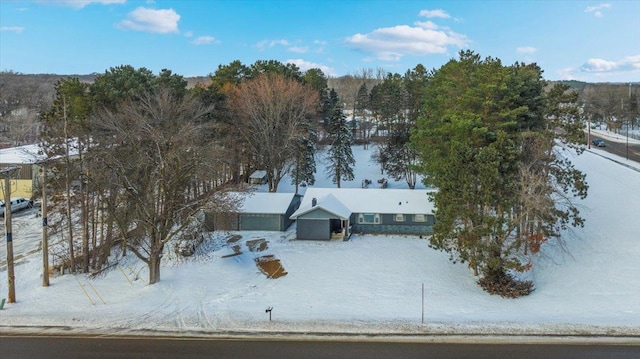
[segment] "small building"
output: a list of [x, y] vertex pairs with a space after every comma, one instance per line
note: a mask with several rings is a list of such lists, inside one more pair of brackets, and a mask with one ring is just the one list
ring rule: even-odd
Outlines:
[[205, 226], [207, 230], [228, 230], [251, 231], [255, 230], [270, 231], [285, 231], [294, 222], [290, 217], [299, 207], [301, 200], [301, 196], [290, 193], [249, 192], [251, 193], [231, 193], [230, 196], [240, 196], [238, 207], [237, 211], [232, 213], [217, 213], [205, 212]]
[[[24, 146], [13, 147], [4, 149], [0, 149], [0, 168], [11, 167], [19, 167], [20, 169], [15, 178], [11, 178], [11, 197], [16, 197], [33, 198], [33, 189], [36, 185], [40, 171], [39, 162], [46, 158], [38, 145], [26, 145]], [[4, 190], [0, 187], [0, 198], [4, 198]]]
[[353, 233], [429, 235], [433, 233], [433, 227], [435, 220], [433, 203], [429, 201], [428, 190], [391, 189], [334, 188], [308, 188], [299, 209], [290, 217], [297, 221], [297, 238], [305, 240], [327, 240], [339, 238], [347, 238]]
[[249, 184], [254, 184], [259, 185], [266, 184], [268, 181], [267, 172], [264, 170], [257, 170], [252, 173], [249, 178]]
[[[43, 161], [54, 161], [63, 157], [57, 156], [49, 159], [39, 144], [31, 144], [22, 146], [0, 149], [0, 168], [11, 167], [19, 167], [20, 169], [16, 177], [11, 179], [11, 197], [17, 197], [32, 198], [34, 190], [40, 187], [41, 172]], [[75, 160], [78, 156], [77, 144], [75, 140], [70, 140], [69, 157]], [[0, 187], [0, 198], [4, 197], [4, 191]]]

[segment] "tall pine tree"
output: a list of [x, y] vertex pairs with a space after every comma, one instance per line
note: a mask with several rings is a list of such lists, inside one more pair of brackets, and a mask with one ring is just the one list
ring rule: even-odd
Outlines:
[[[346, 120], [346, 116], [339, 101], [334, 101], [329, 123], [328, 136], [330, 147], [326, 157], [328, 164], [326, 168], [328, 174], [333, 183], [339, 188], [341, 187], [341, 181], [350, 181], [354, 179], [353, 167], [355, 166], [355, 161], [352, 151], [353, 140], [350, 128]], [[337, 99], [335, 92], [332, 88], [330, 98]]]
[[311, 130], [310, 129], [309, 136], [303, 137], [298, 141], [295, 147], [294, 161], [295, 162], [291, 169], [291, 184], [295, 184], [295, 193], [298, 195], [299, 185], [313, 185], [315, 181], [316, 164], [315, 159], [316, 148], [315, 143], [315, 131]]
[[480, 278], [478, 282], [486, 291], [508, 297], [526, 296], [533, 288], [532, 282], [522, 282], [513, 276], [514, 272], [526, 270], [531, 264], [526, 257], [538, 251], [541, 244], [552, 238], [559, 240], [562, 230], [570, 225], [581, 226], [583, 221], [571, 197], [586, 197], [587, 186], [584, 175], [555, 153], [556, 143], [567, 144], [581, 140], [583, 127], [575, 107], [577, 97], [564, 87], [555, 87], [546, 92], [541, 69], [535, 65], [503, 66], [499, 59], [483, 58], [470, 51], [460, 52], [460, 59], [450, 61], [434, 73], [425, 90], [425, 109], [418, 122], [418, 128], [412, 137], [412, 143], [419, 152], [426, 184], [439, 188], [433, 196], [437, 220], [430, 242], [433, 247], [450, 253], [452, 259], [464, 261]]

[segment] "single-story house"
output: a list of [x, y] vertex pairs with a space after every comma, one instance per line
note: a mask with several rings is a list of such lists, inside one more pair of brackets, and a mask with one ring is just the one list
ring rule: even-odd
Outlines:
[[250, 175], [249, 180], [249, 184], [254, 184], [259, 185], [266, 184], [268, 181], [267, 172], [264, 170], [256, 170]]
[[278, 193], [260, 192], [238, 193], [237, 192], [229, 194], [231, 196], [238, 196], [238, 206], [237, 211], [230, 213], [219, 213], [205, 212], [205, 228], [208, 230], [232, 230], [249, 231], [253, 230], [276, 231], [285, 231], [294, 222], [290, 217], [299, 207], [301, 200], [301, 196], [293, 193]]
[[433, 225], [435, 224], [434, 207], [428, 196], [429, 190], [340, 188], [308, 188], [298, 210], [290, 216], [297, 221], [297, 238], [305, 240], [327, 240], [339, 238], [348, 238], [352, 233], [403, 234], [428, 235], [433, 233]]

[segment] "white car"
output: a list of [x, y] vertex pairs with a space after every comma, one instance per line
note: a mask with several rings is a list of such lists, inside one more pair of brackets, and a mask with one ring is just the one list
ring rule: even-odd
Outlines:
[[[26, 209], [33, 208], [33, 201], [25, 199], [26, 198], [12, 198], [11, 201], [11, 206], [10, 208], [12, 213], [22, 210]], [[4, 218], [5, 212], [5, 202], [1, 200], [0, 201], [0, 216]]]

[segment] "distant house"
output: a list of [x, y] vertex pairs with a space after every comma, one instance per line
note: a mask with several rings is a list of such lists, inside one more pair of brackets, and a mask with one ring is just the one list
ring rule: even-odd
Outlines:
[[250, 175], [249, 179], [249, 183], [252, 184], [260, 185], [265, 184], [268, 182], [267, 173], [265, 170], [257, 170]]
[[[41, 174], [41, 170], [42, 162], [48, 159], [41, 147], [37, 144], [0, 149], [0, 168], [11, 167], [19, 167], [20, 169], [15, 178], [11, 178], [11, 196], [16, 197], [33, 198], [33, 189], [40, 186], [39, 181]], [[74, 141], [71, 145], [70, 150], [70, 156], [76, 159], [78, 152]], [[4, 191], [0, 186], [0, 198], [4, 198]]]
[[[24, 145], [26, 146], [13, 147], [0, 150], [0, 168], [11, 167], [19, 167], [20, 169], [15, 178], [11, 178], [11, 196], [29, 198], [33, 197], [32, 189], [36, 184], [40, 171], [38, 163], [46, 158], [38, 145]], [[4, 190], [0, 187], [0, 198], [4, 198]]]
[[273, 231], [284, 231], [294, 222], [290, 217], [299, 207], [301, 200], [301, 196], [290, 193], [249, 192], [251, 193], [232, 193], [231, 196], [240, 196], [240, 203], [237, 212], [229, 213], [217, 213], [205, 212], [205, 227], [209, 230], [231, 230], [250, 231], [254, 230]]
[[308, 188], [298, 210], [290, 217], [298, 222], [296, 232], [298, 239], [309, 240], [325, 240], [347, 238], [353, 233], [429, 235], [433, 233], [433, 227], [435, 223], [434, 206], [429, 200], [427, 190], [339, 188]]

